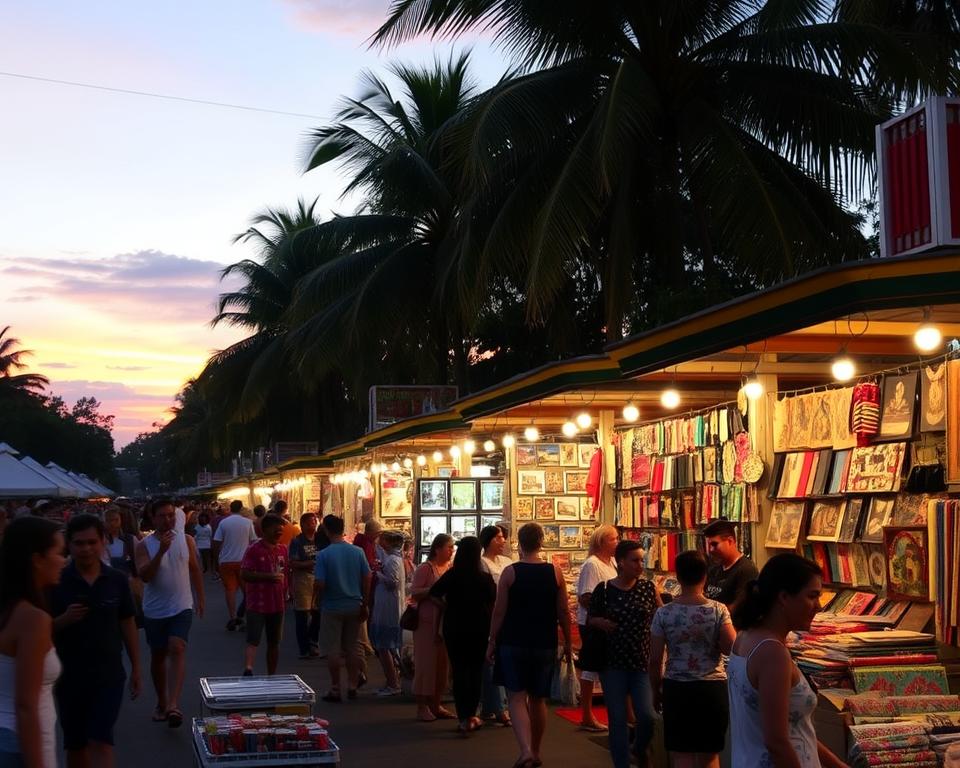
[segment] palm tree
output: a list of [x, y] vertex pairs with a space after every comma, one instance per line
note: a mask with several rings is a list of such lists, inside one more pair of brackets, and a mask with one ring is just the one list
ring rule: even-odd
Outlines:
[[[858, 217], [846, 209], [873, 174], [874, 126], [919, 92], [956, 83], [956, 59], [943, 67], [944, 35], [932, 46], [930, 24], [912, 14], [885, 14], [865, 0], [719, 0], [602, 0], [598, 2], [518, 0], [394, 0], [388, 19], [373, 39], [387, 45], [423, 34], [456, 36], [470, 29], [489, 29], [522, 70], [475, 100], [452, 138], [471, 198], [463, 207], [477, 212], [483, 227], [481, 269], [522, 274], [531, 319], [545, 320], [556, 313], [565, 282], [587, 262], [599, 274], [607, 333], [613, 339], [637, 324], [653, 324], [686, 312], [706, 296], [768, 285], [825, 263], [863, 257], [867, 252]], [[898, 1], [897, 7], [943, 6], [946, 0]]]
[[21, 342], [18, 338], [9, 336], [10, 326], [6, 326], [0, 332], [0, 395], [11, 396], [15, 394], [25, 395], [35, 395], [42, 391], [50, 382], [44, 375], [32, 373], [15, 373], [28, 367], [23, 358], [32, 354], [32, 350], [17, 349]]

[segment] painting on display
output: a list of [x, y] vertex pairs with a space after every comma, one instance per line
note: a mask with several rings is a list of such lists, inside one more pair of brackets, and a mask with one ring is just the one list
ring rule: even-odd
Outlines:
[[861, 541], [871, 543], [883, 543], [883, 529], [891, 523], [896, 500], [892, 498], [875, 497], [870, 499], [869, 506], [863, 525]]
[[391, 530], [400, 532], [408, 537], [413, 538], [412, 523], [412, 518], [388, 518], [383, 520], [383, 526], [385, 530]]
[[545, 479], [545, 470], [518, 470], [517, 476], [518, 480], [518, 493], [521, 495], [541, 495], [546, 492]]
[[946, 386], [946, 365], [942, 364], [938, 366], [930, 366], [922, 369], [920, 373], [921, 389], [920, 432], [943, 432], [946, 428], [947, 393]]
[[485, 511], [500, 510], [503, 508], [503, 481], [480, 481], [481, 497], [481, 504], [480, 508]]
[[455, 541], [459, 542], [463, 538], [467, 536], [476, 536], [478, 531], [477, 528], [477, 517], [474, 515], [453, 515], [450, 519], [450, 533]]
[[[946, 480], [947, 484], [960, 483], [960, 407], [947, 408], [946, 454]], [[960, 360], [950, 360], [945, 363], [947, 370], [947, 395], [956, 403], [960, 403]]]
[[534, 519], [534, 510], [533, 505], [534, 499], [531, 497], [520, 497], [515, 500], [514, 511], [514, 519], [518, 521], [530, 521]]
[[380, 516], [384, 518], [412, 516], [412, 507], [414, 487], [414, 475], [411, 469], [401, 468], [397, 470], [388, 469], [380, 474]]
[[444, 480], [424, 480], [419, 483], [420, 489], [420, 493], [419, 508], [421, 512], [426, 511], [445, 511], [449, 509], [448, 494], [448, 482]]
[[927, 528], [918, 527], [889, 527], [884, 532], [884, 548], [886, 555], [886, 577], [888, 598], [918, 601], [927, 601], [929, 597], [930, 587], [927, 557]]
[[560, 466], [560, 444], [536, 444], [537, 462], [540, 466]]
[[879, 439], [910, 438], [913, 432], [917, 386], [917, 373], [913, 372], [905, 375], [886, 375], [883, 380], [881, 410], [881, 419], [879, 433]]
[[578, 463], [581, 468], [589, 468], [594, 455], [596, 454], [599, 449], [599, 445], [582, 443], [577, 445], [578, 453]]
[[886, 559], [883, 547], [879, 546], [867, 547], [867, 557], [870, 585], [877, 589], [883, 589], [886, 585]]
[[545, 481], [545, 493], [559, 495], [564, 493], [564, 474], [562, 470], [558, 469], [548, 469], [544, 471]]
[[559, 544], [560, 548], [579, 548], [581, 545], [581, 531], [580, 526], [574, 525], [565, 525], [559, 527]]
[[559, 460], [560, 466], [567, 467], [574, 467], [578, 466], [578, 452], [576, 443], [561, 443], [559, 446]]
[[795, 549], [798, 543], [804, 515], [805, 502], [799, 501], [778, 501], [773, 504], [770, 521], [765, 540], [765, 546], [771, 548]]
[[430, 547], [435, 536], [441, 533], [448, 533], [448, 518], [445, 516], [420, 516], [420, 544], [421, 548]]
[[836, 542], [839, 538], [844, 516], [845, 500], [831, 500], [829, 501], [818, 501], [813, 504], [807, 536], [807, 540]]
[[543, 528], [544, 533], [543, 546], [544, 549], [556, 549], [559, 545], [559, 525], [544, 525]]
[[480, 520], [480, 530], [487, 527], [502, 524], [502, 518], [498, 515], [481, 515]]
[[864, 498], [860, 497], [855, 497], [847, 500], [839, 535], [838, 541], [842, 543], [852, 543], [856, 538], [860, 526], [861, 516], [864, 505]]
[[586, 521], [597, 521], [597, 513], [594, 507], [594, 500], [589, 497], [581, 497], [579, 500], [579, 507], [580, 519]]
[[537, 466], [537, 449], [536, 445], [524, 444], [519, 444], [516, 446], [517, 466]]
[[703, 479], [705, 483], [717, 483], [717, 450], [715, 446], [707, 446], [703, 448]]
[[579, 499], [575, 497], [561, 497], [556, 499], [556, 506], [555, 510], [556, 520], [561, 521], [574, 521], [579, 520]]
[[897, 492], [900, 488], [905, 449], [905, 443], [898, 442], [894, 443], [882, 443], [854, 448], [851, 456], [847, 480], [847, 491], [852, 493], [867, 492]]
[[473, 510], [477, 509], [477, 485], [475, 481], [460, 481], [452, 480], [450, 484], [451, 505], [451, 509], [459, 511], [466, 510]]
[[569, 494], [572, 493], [587, 493], [587, 481], [589, 473], [585, 471], [566, 471], [564, 475], [565, 492]]
[[550, 521], [555, 519], [555, 500], [552, 498], [541, 498], [534, 499], [534, 511], [536, 520], [545, 520]]

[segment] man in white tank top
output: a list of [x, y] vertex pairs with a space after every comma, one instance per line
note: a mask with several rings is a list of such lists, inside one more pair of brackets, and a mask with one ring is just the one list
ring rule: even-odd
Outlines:
[[202, 573], [194, 540], [176, 527], [177, 519], [175, 504], [169, 498], [155, 501], [153, 508], [154, 532], [139, 543], [136, 552], [138, 574], [145, 584], [143, 600], [144, 626], [147, 641], [151, 651], [151, 676], [157, 696], [157, 704], [153, 717], [153, 721], [166, 721], [171, 728], [182, 724], [183, 715], [178, 706], [185, 675], [185, 651], [194, 612], [198, 618], [203, 617], [204, 597]]

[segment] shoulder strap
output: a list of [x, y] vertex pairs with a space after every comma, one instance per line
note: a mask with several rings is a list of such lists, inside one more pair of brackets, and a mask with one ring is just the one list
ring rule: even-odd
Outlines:
[[780, 641], [775, 638], [765, 638], [758, 642], [748, 655], [745, 660], [748, 664], [752, 657], [755, 652], [759, 649], [762, 644], [769, 642], [774, 642], [783, 645]]

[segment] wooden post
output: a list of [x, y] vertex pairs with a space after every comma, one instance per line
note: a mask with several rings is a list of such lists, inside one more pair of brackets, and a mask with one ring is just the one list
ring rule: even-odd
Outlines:
[[602, 410], [599, 415], [598, 428], [597, 432], [599, 445], [603, 453], [603, 481], [601, 507], [598, 522], [612, 524], [614, 520], [615, 501], [613, 487], [616, 483], [616, 469], [613, 442], [615, 419], [615, 412], [611, 410]]
[[[777, 374], [761, 373], [757, 377], [764, 389], [763, 396], [748, 403], [748, 429], [754, 449], [761, 457], [766, 468], [760, 482], [756, 485], [759, 501], [760, 521], [748, 527], [753, 533], [752, 548], [752, 558], [759, 569], [770, 557], [764, 545], [769, 524], [772, 504], [767, 495], [774, 458], [773, 412], [777, 395], [778, 379]], [[762, 372], [765, 363], [776, 363], [776, 355], [769, 353], [761, 355], [759, 368]]]

